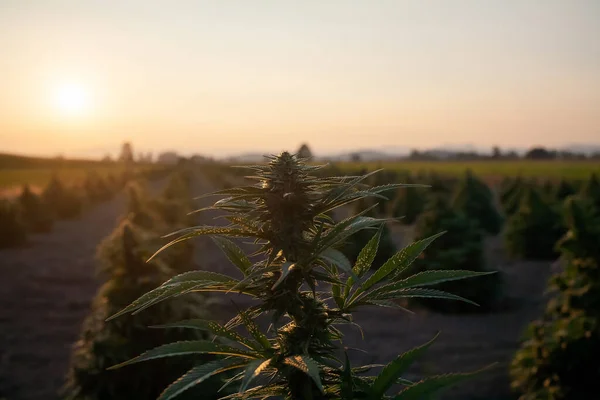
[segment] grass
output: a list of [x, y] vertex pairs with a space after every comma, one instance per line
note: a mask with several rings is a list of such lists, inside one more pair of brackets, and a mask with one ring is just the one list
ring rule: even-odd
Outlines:
[[600, 162], [596, 160], [572, 161], [562, 161], [558, 160], [550, 161], [518, 160], [495, 161], [490, 159], [489, 161], [409, 161], [387, 162], [350, 162], [336, 163], [343, 171], [364, 168], [371, 170], [382, 168], [389, 170], [403, 170], [415, 173], [422, 171], [434, 171], [446, 175], [457, 176], [463, 174], [466, 169], [470, 169], [478, 176], [488, 179], [519, 176], [530, 178], [555, 179], [565, 178], [570, 179], [585, 179], [593, 172], [600, 173]]

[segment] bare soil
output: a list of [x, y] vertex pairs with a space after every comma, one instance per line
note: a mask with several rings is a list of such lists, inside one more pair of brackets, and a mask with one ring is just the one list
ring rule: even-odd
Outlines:
[[[93, 209], [78, 221], [60, 222], [51, 233], [34, 237], [28, 247], [0, 251], [0, 400], [42, 400], [55, 399], [63, 381], [69, 361], [71, 344], [76, 340], [81, 324], [89, 309], [89, 305], [100, 283], [94, 276], [94, 260], [96, 245], [113, 230], [124, 207], [122, 196]], [[444, 315], [417, 308], [414, 315], [384, 308], [372, 308], [356, 314], [355, 321], [363, 326], [364, 340], [355, 328], [346, 329], [345, 346], [365, 349], [367, 353], [351, 351], [353, 361], [365, 363], [386, 363], [405, 350], [428, 341], [440, 330], [442, 334], [430, 349], [426, 358], [411, 373], [416, 377], [423, 373], [471, 371], [497, 361], [499, 365], [446, 394], [446, 399], [477, 400], [502, 400], [515, 398], [510, 394], [507, 366], [519, 344], [519, 339], [527, 323], [538, 316], [545, 301], [543, 292], [550, 273], [550, 263], [511, 261], [505, 257], [499, 238], [491, 238], [486, 245], [490, 268], [502, 271], [506, 279], [506, 300], [501, 310], [491, 314]], [[235, 275], [235, 270], [209, 239], [196, 239], [196, 262], [204, 269]], [[215, 319], [227, 320], [236, 309], [230, 301], [218, 296], [211, 307]], [[399, 246], [411, 239], [410, 228], [393, 227], [394, 237]], [[200, 179], [197, 190], [198, 194], [213, 190], [209, 180]], [[201, 223], [212, 223], [215, 213], [201, 213]], [[234, 302], [241, 306], [248, 303], [244, 298], [233, 298]]]
[[110, 201], [96, 206], [87, 212], [79, 220], [57, 222], [51, 233], [32, 236], [29, 244], [25, 247], [0, 251], [0, 399], [13, 400], [54, 399], [63, 383], [69, 360], [72, 343], [77, 339], [82, 321], [89, 311], [91, 301], [101, 283], [94, 277], [96, 245], [114, 229], [118, 217], [124, 212], [124, 196], [118, 196]]

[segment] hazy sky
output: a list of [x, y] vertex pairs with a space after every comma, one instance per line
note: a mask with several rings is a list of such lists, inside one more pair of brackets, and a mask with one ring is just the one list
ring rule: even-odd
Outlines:
[[551, 0], [329, 1], [106, 1], [0, 0], [0, 151], [39, 154], [99, 154], [115, 148], [127, 138], [139, 149], [159, 151], [165, 149], [221, 155], [249, 151], [265, 152], [296, 148], [306, 140], [317, 154], [360, 148], [437, 147], [449, 144], [520, 146], [600, 142], [600, 1]]

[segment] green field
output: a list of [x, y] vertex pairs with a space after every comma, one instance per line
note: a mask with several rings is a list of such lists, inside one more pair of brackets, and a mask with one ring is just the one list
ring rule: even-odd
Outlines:
[[[87, 174], [93, 171], [97, 173], [101, 176], [106, 176], [110, 174], [119, 174], [123, 172], [124, 168], [122, 164], [88, 160], [47, 158], [31, 157], [8, 154], [0, 154], [0, 195], [13, 195], [20, 192], [21, 187], [25, 184], [30, 185], [34, 190], [38, 190], [42, 188], [50, 181], [53, 176], [57, 176], [66, 184], [76, 184], [83, 181]], [[142, 167], [136, 166], [136, 168], [146, 168]]]
[[334, 163], [344, 171], [354, 171], [364, 168], [371, 170], [379, 168], [408, 171], [415, 173], [422, 171], [434, 171], [441, 174], [455, 176], [463, 174], [468, 168], [486, 180], [520, 176], [528, 178], [555, 179], [565, 178], [570, 179], [585, 179], [593, 172], [600, 174], [600, 162], [596, 160], [574, 161], [563, 161], [555, 160], [545, 161], [523, 160], [514, 160], [498, 161], [491, 160], [487, 161], [411, 161], [389, 162], [352, 162]]
[[99, 165], [97, 166], [87, 166], [83, 167], [79, 166], [56, 168], [32, 168], [0, 169], [0, 190], [5, 191], [9, 191], [27, 184], [35, 188], [39, 188], [45, 186], [55, 174], [62, 181], [67, 184], [74, 184], [82, 181], [88, 173], [94, 171], [102, 176], [106, 176], [110, 174], [117, 174], [123, 172], [123, 167], [119, 165]]

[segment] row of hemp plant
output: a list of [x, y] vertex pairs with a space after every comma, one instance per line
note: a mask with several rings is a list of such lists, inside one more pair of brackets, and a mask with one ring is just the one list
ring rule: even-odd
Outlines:
[[[405, 372], [432, 344], [432, 340], [393, 359], [376, 375], [367, 375], [372, 366], [352, 367], [343, 348], [343, 327], [352, 323], [352, 314], [361, 308], [374, 306], [397, 307], [396, 300], [404, 298], [429, 298], [470, 301], [450, 293], [429, 288], [433, 284], [490, 274], [486, 272], [441, 270], [407, 274], [410, 265], [442, 232], [411, 244], [396, 253], [373, 273], [368, 272], [377, 250], [383, 219], [367, 217], [360, 213], [336, 223], [327, 214], [334, 209], [366, 197], [379, 197], [381, 193], [404, 185], [392, 184], [369, 188], [361, 183], [370, 176], [316, 177], [311, 174], [321, 167], [305, 165], [305, 161], [286, 152], [272, 157], [267, 165], [250, 166], [257, 184], [218, 191], [214, 194], [225, 196], [211, 207], [222, 212], [231, 225], [222, 227], [198, 226], [173, 233], [174, 239], [158, 251], [200, 235], [211, 235], [239, 271], [239, 277], [205, 271], [194, 271], [178, 275], [140, 297], [108, 320], [115, 321], [129, 314], [144, 315], [146, 309], [187, 293], [216, 291], [241, 293], [256, 300], [256, 305], [242, 310], [226, 324], [199, 319], [164, 324], [166, 330], [185, 328], [209, 333], [219, 340], [190, 340], [163, 344], [113, 368], [135, 369], [138, 362], [186, 356], [215, 355], [216, 359], [192, 368], [162, 392], [160, 400], [170, 399], [195, 387], [211, 377], [227, 372], [234, 374], [226, 383], [227, 387], [235, 386], [235, 392], [222, 398], [237, 399], [280, 397], [293, 400], [328, 399], [393, 399], [400, 400], [428, 398], [443, 388], [466, 379], [470, 373], [440, 375], [413, 382], [404, 378]], [[338, 249], [345, 240], [358, 231], [371, 228], [378, 232], [361, 251], [353, 266]], [[227, 237], [254, 239], [257, 247], [251, 258]], [[271, 329], [263, 332], [254, 320], [265, 313], [271, 320]], [[403, 387], [397, 394], [388, 393], [399, 384]]]
[[51, 231], [56, 220], [73, 219], [80, 216], [86, 204], [95, 204], [109, 199], [121, 190], [128, 178], [127, 174], [116, 176], [111, 174], [105, 178], [91, 171], [79, 187], [65, 185], [58, 177], [54, 176], [39, 195], [33, 192], [27, 184], [23, 186], [21, 193], [14, 201], [6, 199], [0, 200], [0, 247], [15, 247], [26, 243], [28, 234], [33, 233], [46, 233]]
[[520, 394], [519, 400], [549, 399], [554, 400], [581, 399], [594, 398], [600, 375], [600, 369], [597, 356], [600, 352], [600, 211], [589, 198], [571, 197], [566, 200], [565, 209], [568, 231], [556, 245], [561, 254], [564, 270], [551, 278], [549, 284], [552, 296], [542, 317], [529, 326], [520, 350], [515, 355], [511, 368], [513, 388]]
[[[112, 371], [106, 369], [117, 363], [123, 362], [140, 353], [168, 341], [206, 339], [207, 335], [203, 332], [180, 329], [167, 330], [147, 328], [168, 321], [196, 318], [205, 314], [203, 309], [204, 299], [200, 295], [183, 297], [171, 302], [162, 303], [151, 312], [107, 322], [107, 318], [147, 291], [152, 289], [174, 274], [184, 272], [193, 267], [191, 243], [173, 249], [148, 263], [146, 261], [151, 254], [151, 244], [157, 242], [161, 234], [170, 229], [179, 229], [191, 209], [187, 196], [190, 192], [189, 187], [180, 187], [182, 197], [177, 208], [181, 214], [177, 223], [173, 223], [174, 213], [169, 209], [169, 219], [164, 216], [165, 204], [176, 201], [172, 183], [168, 183], [169, 198], [150, 196], [139, 181], [128, 186], [128, 213], [114, 231], [98, 247], [98, 273], [107, 280], [95, 295], [90, 313], [83, 324], [79, 339], [74, 345], [66, 382], [62, 392], [63, 399], [74, 400], [107, 400], [111, 399], [148, 400], [156, 398], [164, 387], [197, 363], [210, 361], [211, 356], [199, 356], [184, 360], [159, 360], [139, 369]], [[210, 388], [204, 387], [202, 391], [198, 390], [187, 393], [192, 398], [216, 398], [217, 386], [212, 389], [215, 396], [211, 395]], [[176, 176], [171, 181], [179, 181], [180, 177]]]

